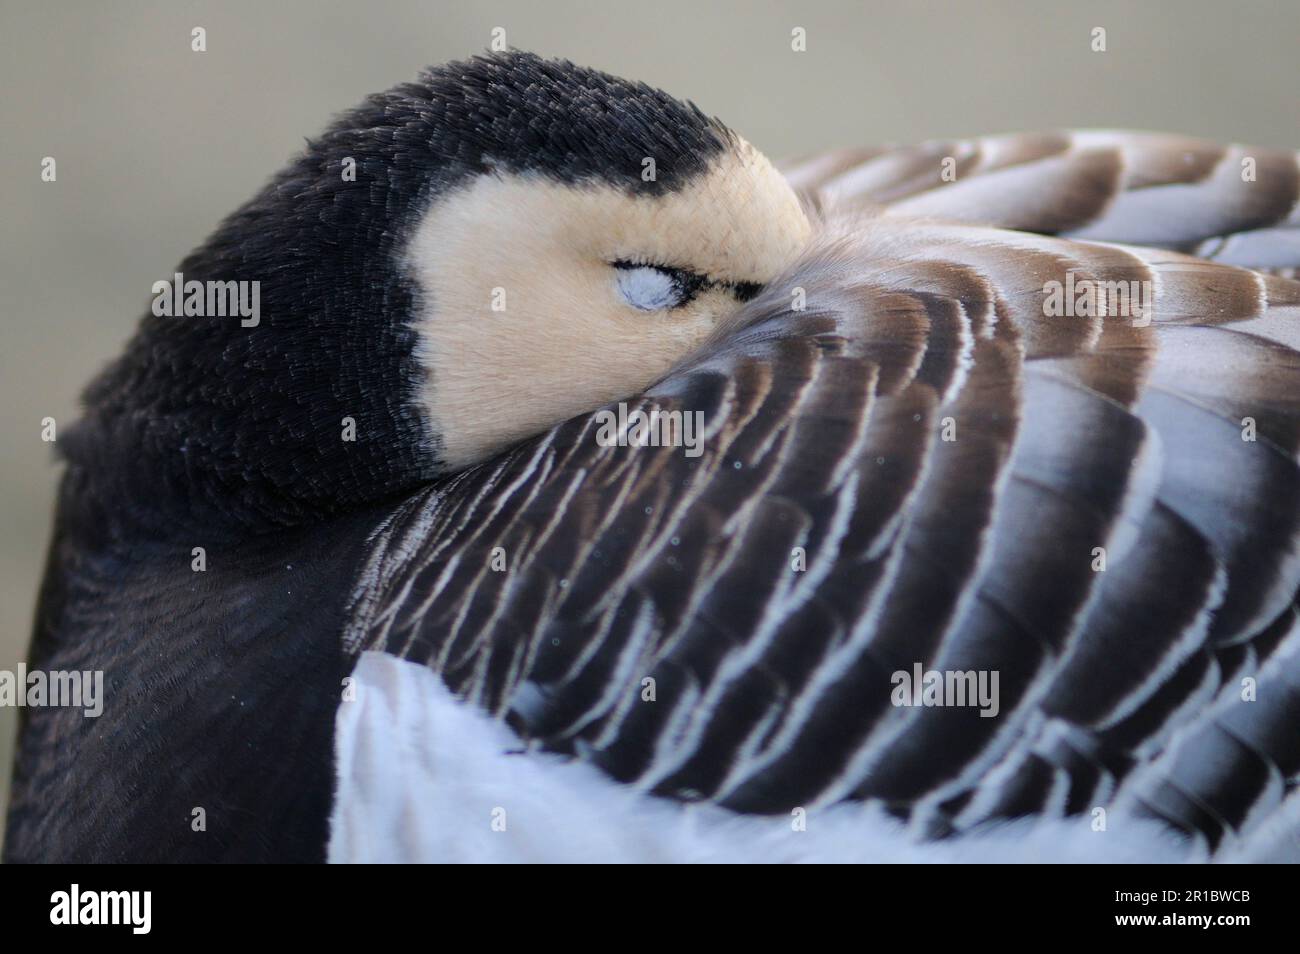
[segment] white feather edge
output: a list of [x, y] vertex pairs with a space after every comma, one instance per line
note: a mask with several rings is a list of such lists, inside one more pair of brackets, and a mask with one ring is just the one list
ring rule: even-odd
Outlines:
[[815, 862], [950, 863], [975, 862], [1172, 862], [1201, 860], [1197, 851], [1159, 825], [1111, 814], [1106, 831], [1094, 831], [1091, 817], [1013, 821], [940, 842], [919, 842], [877, 806], [844, 804], [806, 811], [805, 830], [795, 830], [794, 816], [768, 817], [742, 816], [711, 805], [685, 805], [646, 794], [613, 781], [589, 764], [535, 751], [526, 752], [508, 727], [455, 698], [429, 668], [380, 652], [364, 652], [353, 673], [355, 698], [341, 704], [336, 717], [337, 779], [328, 852], [330, 862], [641, 862], [680, 863]]

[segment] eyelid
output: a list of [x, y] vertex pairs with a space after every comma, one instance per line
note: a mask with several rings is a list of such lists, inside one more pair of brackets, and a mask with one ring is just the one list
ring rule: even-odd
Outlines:
[[652, 268], [674, 276], [693, 277], [697, 279], [707, 281], [705, 277], [688, 269], [650, 261], [617, 260], [609, 263], [612, 267], [623, 270], [630, 270], [640, 268]]
[[690, 303], [703, 290], [715, 284], [706, 277], [687, 269], [651, 262], [640, 262], [625, 260], [620, 260], [609, 263], [616, 269], [627, 270], [642, 268], [651, 268], [668, 275], [674, 283], [674, 288], [678, 295], [678, 301], [671, 307], [678, 308]]
[[691, 270], [649, 261], [616, 260], [610, 263], [614, 268], [626, 270], [640, 268], [653, 268], [673, 277], [674, 281], [682, 296], [676, 308], [687, 304], [706, 289], [721, 288], [730, 291], [737, 300], [743, 303], [752, 300], [761, 292], [764, 286], [756, 282], [714, 280]]

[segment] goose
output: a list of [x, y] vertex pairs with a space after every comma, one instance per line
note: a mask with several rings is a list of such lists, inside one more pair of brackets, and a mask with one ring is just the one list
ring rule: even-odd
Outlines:
[[126, 349], [86, 390], [84, 418], [59, 441], [66, 464], [29, 657], [33, 671], [104, 673], [102, 713], [46, 705], [24, 709], [4, 851], [10, 861], [1300, 861], [1300, 171], [1296, 153], [1120, 130], [1023, 134], [831, 152], [775, 166], [733, 130], [664, 92], [562, 61], [511, 51], [436, 67], [345, 112], [176, 268], [176, 281], [256, 283], [259, 318], [147, 313]]

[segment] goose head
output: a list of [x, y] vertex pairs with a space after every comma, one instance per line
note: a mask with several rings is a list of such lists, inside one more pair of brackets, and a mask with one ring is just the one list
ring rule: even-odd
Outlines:
[[726, 317], [779, 273], [809, 238], [810, 225], [791, 187], [759, 151], [717, 121], [657, 90], [563, 63], [517, 54], [476, 60], [451, 72], [458, 94], [474, 104], [474, 125], [481, 135], [476, 171], [435, 197], [415, 227], [401, 260], [420, 290], [413, 319], [420, 338], [416, 354], [426, 376], [420, 393], [431, 430], [438, 435], [443, 464], [457, 470], [576, 414], [640, 392], [698, 344]]
[[137, 499], [142, 512], [164, 512], [167, 526], [185, 514], [205, 522], [283, 526], [387, 498], [473, 464], [572, 416], [638, 393], [685, 356], [799, 253], [811, 229], [793, 189], [753, 146], [693, 106], [642, 84], [526, 53], [503, 53], [442, 66], [368, 99], [340, 116], [179, 265], [185, 281], [256, 284], [261, 314], [251, 322], [204, 315], [146, 315], [124, 354], [86, 391], [87, 414], [63, 447], [104, 499]]

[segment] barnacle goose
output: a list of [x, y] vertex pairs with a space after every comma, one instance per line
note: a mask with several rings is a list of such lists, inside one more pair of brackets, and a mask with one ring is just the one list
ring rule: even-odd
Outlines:
[[[125, 352], [87, 390], [85, 419], [61, 443], [67, 462], [30, 656], [34, 668], [105, 672], [105, 710], [26, 709], [4, 851], [9, 860], [1295, 860], [1300, 857], [1300, 282], [1300, 173], [1294, 153], [1119, 131], [1019, 135], [833, 153], [774, 168], [735, 132], [663, 93], [565, 62], [511, 52], [438, 67], [345, 113], [180, 265], [187, 280], [260, 282], [261, 322], [146, 315]], [[601, 433], [619, 403], [622, 422], [653, 410], [703, 424], [694, 448]], [[930, 705], [930, 675], [974, 674], [997, 677], [988, 705]]]

